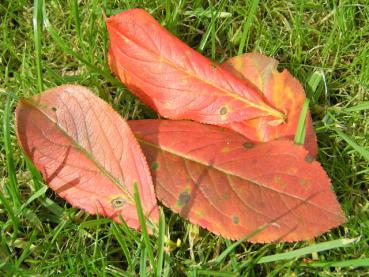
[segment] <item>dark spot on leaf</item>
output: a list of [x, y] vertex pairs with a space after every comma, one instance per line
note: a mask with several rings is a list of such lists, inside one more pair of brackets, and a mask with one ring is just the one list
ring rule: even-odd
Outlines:
[[235, 224], [239, 224], [239, 217], [235, 215], [233, 215], [232, 218], [232, 222]]
[[248, 149], [252, 148], [254, 145], [254, 144], [250, 142], [247, 142], [243, 144], [244, 147]]
[[310, 155], [308, 155], [305, 157], [305, 161], [309, 163], [312, 163], [314, 161], [314, 157]]
[[223, 115], [227, 114], [228, 111], [226, 107], [222, 107], [220, 110], [220, 114]]
[[116, 197], [118, 198], [113, 199], [111, 202], [113, 208], [119, 208], [125, 205], [126, 201], [122, 198], [120, 197]]
[[182, 192], [181, 192], [177, 201], [177, 205], [180, 207], [181, 207], [187, 204], [190, 200], [190, 194], [186, 191]]
[[229, 200], [230, 199], [230, 195], [227, 193], [226, 192], [223, 196], [224, 201], [225, 200]]
[[57, 111], [57, 108], [56, 107], [52, 107], [51, 110], [55, 112]]
[[151, 166], [152, 170], [156, 171], [156, 169], [157, 171], [159, 167], [159, 163], [157, 162], [153, 162]]

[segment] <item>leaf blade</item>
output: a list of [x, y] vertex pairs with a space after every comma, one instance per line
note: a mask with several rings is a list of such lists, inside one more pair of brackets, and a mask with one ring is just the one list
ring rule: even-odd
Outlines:
[[[229, 130], [187, 121], [143, 120], [128, 122], [141, 146], [151, 166], [158, 199], [164, 204], [190, 221], [226, 238], [239, 239], [266, 224], [269, 226], [248, 240], [255, 242], [263, 242], [280, 240], [291, 241], [307, 239], [318, 235], [344, 222], [345, 217], [330, 187], [330, 180], [317, 162], [305, 159], [308, 155], [305, 149], [289, 141], [275, 141], [262, 144], [253, 145], [242, 136]], [[323, 215], [327, 220], [320, 222]]]
[[[18, 141], [26, 154], [34, 163], [50, 187], [70, 203], [92, 214], [98, 213], [119, 222], [120, 214], [131, 228], [139, 229], [139, 224], [133, 198], [133, 183], [137, 180], [142, 195], [145, 201], [144, 207], [145, 215], [154, 221], [158, 222], [158, 211], [150, 174], [144, 157], [126, 122], [104, 102], [87, 89], [83, 87], [74, 85], [65, 85], [50, 90], [26, 100], [20, 100], [16, 112], [17, 134]], [[113, 146], [112, 141], [120, 142]]]
[[163, 28], [147, 13], [143, 10], [137, 9], [131, 9], [115, 16], [110, 17], [106, 22], [110, 38], [109, 57], [110, 68], [130, 90], [136, 94], [141, 100], [165, 117], [173, 119], [190, 119], [205, 123], [216, 124], [242, 120], [268, 115], [283, 118], [283, 114], [265, 103], [258, 90], [253, 86], [244, 82], [213, 63], [186, 45]]

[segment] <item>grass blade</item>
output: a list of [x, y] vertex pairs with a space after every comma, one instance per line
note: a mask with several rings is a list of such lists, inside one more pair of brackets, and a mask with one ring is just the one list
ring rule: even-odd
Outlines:
[[204, 50], [208, 40], [211, 34], [215, 24], [214, 22], [216, 17], [213, 13], [212, 5], [210, 1], [209, 0], [209, 4], [211, 9], [211, 20], [210, 25], [207, 29], [204, 35], [203, 35], [198, 48], [197, 50], [202, 53]]
[[33, 26], [34, 42], [36, 58], [37, 80], [38, 90], [39, 92], [43, 91], [43, 77], [42, 70], [41, 55], [42, 41], [41, 43], [42, 35], [42, 23], [43, 17], [42, 19], [43, 0], [34, 0], [33, 15]]
[[[12, 236], [14, 240], [15, 238], [19, 228], [19, 223], [18, 219], [15, 214], [8, 200], [6, 199], [1, 190], [0, 191], [0, 202], [3, 205], [13, 224], [13, 234]], [[3, 233], [4, 231], [4, 230], [8, 225], [9, 224], [4, 224], [2, 230]]]
[[146, 269], [147, 265], [146, 267], [147, 253], [147, 249], [146, 247], [142, 249], [141, 248], [140, 265], [140, 269], [139, 274], [140, 272], [140, 277], [144, 277], [148, 276], [146, 272]]
[[28, 200], [24, 203], [22, 205], [18, 210], [16, 213], [18, 215], [31, 203], [38, 198], [43, 196], [49, 187], [45, 186], [43, 187], [42, 187], [37, 191], [30, 196]]
[[294, 139], [296, 144], [304, 144], [306, 131], [306, 115], [308, 111], [309, 105], [309, 99], [305, 99], [303, 106], [301, 110], [299, 119], [298, 124], [295, 135], [295, 139]]
[[[220, 10], [217, 11], [215, 15], [214, 7], [211, 1], [209, 1], [209, 5], [211, 10], [211, 47], [211, 57], [214, 61], [215, 57], [216, 47], [215, 41], [216, 43], [216, 27], [215, 22], [216, 24], [216, 19], [218, 16]], [[223, 2], [222, 0], [221, 4]]]
[[366, 102], [363, 102], [355, 106], [350, 107], [346, 108], [341, 109], [345, 112], [356, 112], [365, 110], [369, 110], [369, 101], [364, 101]]
[[[233, 270], [237, 270], [237, 263], [236, 256], [234, 252], [230, 252], [230, 259]], [[232, 241], [228, 240], [225, 241], [227, 247], [230, 247], [232, 245]]]
[[323, 79], [323, 75], [321, 71], [316, 71], [312, 73], [308, 80], [306, 87], [307, 93], [307, 97], [314, 100], [315, 99], [319, 99], [320, 94], [320, 90], [318, 90]]
[[215, 44], [216, 40], [216, 21], [219, 16], [220, 12], [224, 9], [223, 8], [225, 1], [223, 0], [218, 3], [218, 8], [215, 9], [214, 5], [213, 5], [212, 1], [209, 1], [209, 6], [211, 14], [211, 20], [209, 26], [206, 31], [201, 40], [199, 46], [197, 50], [202, 53], [203, 52], [208, 41], [210, 36], [211, 36], [211, 59], [215, 59], [216, 48]]
[[21, 202], [20, 200], [20, 196], [18, 188], [18, 184], [16, 175], [11, 144], [10, 131], [10, 118], [12, 103], [9, 95], [7, 98], [4, 114], [3, 125], [3, 130], [4, 132], [3, 137], [6, 156], [6, 163], [8, 176], [9, 192], [12, 199], [13, 205], [17, 208], [19, 207]]
[[146, 224], [146, 220], [144, 215], [142, 206], [138, 189], [136, 182], [134, 185], [134, 198], [136, 206], [138, 216], [142, 232], [143, 239], [144, 241], [144, 245], [152, 267], [154, 272], [156, 272], [156, 267], [155, 265], [153, 252], [149, 236], [147, 230]]
[[131, 255], [127, 245], [125, 237], [122, 235], [120, 230], [115, 222], [111, 224], [111, 230], [113, 234], [117, 240], [125, 256], [126, 260], [128, 264], [128, 271], [134, 270], [133, 269], [133, 263]]
[[240, 55], [243, 53], [246, 43], [246, 41], [249, 36], [250, 28], [257, 11], [259, 0], [252, 0], [250, 9], [248, 14], [246, 15], [245, 16], [246, 19], [244, 23], [243, 28], [242, 35], [237, 54]]
[[33, 188], [34, 190], [38, 190], [45, 186], [41, 174], [35, 167], [30, 159], [23, 153], [24, 161], [25, 159], [27, 168], [31, 174], [33, 183]]
[[233, 273], [224, 272], [218, 271], [208, 270], [204, 270], [200, 269], [193, 272], [194, 273], [193, 276], [205, 276], [222, 277], [233, 277], [238, 276], [237, 274]]
[[75, 22], [76, 30], [79, 41], [81, 47], [83, 47], [83, 40], [81, 30], [81, 22], [79, 14], [78, 2], [77, 0], [73, 0], [71, 6], [71, 8]]
[[171, 6], [171, 2], [170, 0], [166, 0], [165, 3], [165, 22], [169, 29], [170, 29], [170, 28], [172, 24], [172, 17]]
[[346, 141], [348, 145], [349, 145], [355, 150], [364, 158], [369, 161], [369, 151], [360, 145], [356, 143], [353, 139], [344, 133], [337, 129], [335, 129], [336, 133], [344, 140]]
[[0, 94], [11, 98], [14, 100], [19, 100], [19, 97], [15, 94], [11, 92], [6, 91], [0, 88]]
[[335, 261], [315, 262], [309, 263], [308, 266], [315, 267], [353, 267], [351, 268], [360, 267], [369, 267], [369, 258], [365, 258], [363, 259], [355, 259], [340, 261]]
[[253, 231], [248, 234], [241, 239], [239, 240], [227, 247], [227, 249], [222, 252], [214, 261], [214, 264], [218, 264], [222, 262], [234, 249], [246, 240], [254, 236], [258, 233], [265, 229], [270, 224], [266, 224], [261, 226], [260, 227]]
[[162, 209], [160, 208], [159, 227], [159, 231], [157, 245], [158, 252], [157, 255], [157, 261], [156, 276], [162, 276], [162, 272], [164, 257], [165, 253], [164, 250], [165, 230], [165, 216]]
[[314, 252], [320, 252], [338, 248], [343, 247], [345, 247], [358, 241], [358, 237], [353, 239], [341, 239], [325, 242], [312, 245], [295, 250], [284, 253], [277, 254], [263, 257], [257, 262], [258, 264], [267, 263], [283, 260], [288, 260], [302, 257], [302, 256], [313, 253]]
[[27, 244], [18, 260], [16, 262], [16, 267], [19, 267], [22, 262], [28, 257], [30, 253], [30, 249], [35, 239], [36, 239], [37, 233], [36, 228], [32, 233], [30, 238]]
[[[43, 187], [45, 190], [48, 188], [44, 183], [43, 179], [40, 173], [35, 167], [30, 159], [24, 154], [23, 157], [26, 162], [27, 169], [28, 169], [31, 174], [31, 175], [33, 182], [33, 190], [38, 191], [42, 189]], [[46, 197], [44, 196], [46, 195], [41, 195], [39, 200], [44, 207], [45, 207], [55, 215], [60, 218], [64, 213], [64, 209], [57, 204], [52, 200]]]

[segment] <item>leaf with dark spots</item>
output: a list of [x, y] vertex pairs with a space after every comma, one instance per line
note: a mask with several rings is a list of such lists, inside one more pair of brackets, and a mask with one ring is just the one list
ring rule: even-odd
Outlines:
[[276, 120], [284, 118], [284, 114], [266, 103], [255, 86], [238, 78], [195, 51], [163, 28], [156, 20], [143, 10], [139, 9], [131, 9], [118, 14], [107, 19], [106, 23], [110, 39], [109, 56], [109, 64], [112, 71], [128, 88], [144, 102], [163, 116], [172, 119], [188, 119], [211, 124], [225, 124], [238, 121], [266, 116], [270, 116]]
[[343, 223], [346, 219], [332, 190], [329, 178], [318, 162], [305, 160], [308, 153], [303, 147], [287, 140], [279, 140], [253, 145], [241, 135], [230, 130], [188, 121], [142, 120], [128, 122], [150, 164], [157, 164], [152, 172], [158, 199], [165, 205], [191, 221], [215, 233], [231, 239], [239, 239], [265, 225], [268, 226], [249, 240], [254, 242], [283, 241], [294, 241], [310, 239]]
[[177, 203], [178, 206], [182, 207], [188, 203], [190, 199], [190, 194], [186, 191], [182, 192], [179, 195]]
[[133, 194], [133, 187], [134, 181], [138, 183], [140, 193], [145, 214], [154, 224], [158, 221], [158, 210], [151, 177], [145, 158], [127, 123], [108, 105], [83, 86], [65, 85], [44, 92], [29, 99], [20, 101], [16, 110], [16, 118], [17, 138], [25, 153], [42, 173], [44, 178], [50, 187], [71, 204], [80, 208], [92, 214], [98, 214], [109, 217], [120, 223], [120, 216], [127, 222], [128, 226], [138, 229], [139, 225]]
[[[277, 69], [278, 61], [272, 58], [256, 53], [249, 53], [234, 57], [222, 64], [222, 67], [236, 76], [243, 79], [248, 83], [250, 82], [258, 88], [262, 92], [269, 104], [279, 110], [284, 112], [287, 116], [284, 122], [279, 122], [270, 116], [228, 123], [226, 126], [244, 135], [250, 139], [257, 142], [263, 142], [281, 138], [293, 139], [295, 135], [301, 110], [305, 99], [305, 94], [300, 82], [296, 79], [286, 70], [280, 73]], [[306, 126], [305, 147], [314, 158], [317, 154], [317, 143], [310, 113], [308, 112], [306, 119]]]

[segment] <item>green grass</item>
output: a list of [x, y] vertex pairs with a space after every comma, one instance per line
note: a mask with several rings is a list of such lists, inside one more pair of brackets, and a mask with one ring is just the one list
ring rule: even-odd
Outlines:
[[[44, 7], [42, 1], [6, 0], [0, 3], [0, 113], [2, 126], [0, 136], [3, 142], [0, 149], [0, 275], [43, 275], [129, 276], [161, 274], [165, 276], [275, 276], [305, 273], [309, 275], [330, 276], [344, 275], [359, 276], [367, 273], [369, 264], [369, 202], [368, 198], [369, 168], [368, 150], [369, 145], [369, 6], [366, 1], [244, 1], [200, 1], [196, 0], [156, 1], [138, 0], [106, 1], [48, 1]], [[18, 98], [37, 94], [44, 89], [66, 83], [76, 83], [87, 86], [108, 102], [123, 116], [130, 119], [152, 117], [153, 113], [134, 97], [110, 74], [107, 64], [107, 35], [103, 20], [103, 9], [108, 16], [131, 7], [142, 7], [149, 11], [169, 30], [192, 47], [215, 61], [221, 62], [239, 53], [256, 51], [280, 60], [280, 68], [286, 68], [303, 83], [308, 96], [320, 147], [319, 159], [331, 178], [339, 200], [348, 218], [348, 223], [317, 238], [315, 242], [283, 243], [262, 245], [239, 242], [235, 244], [201, 229], [197, 233], [191, 224], [165, 209], [162, 215], [158, 236], [149, 237], [133, 231], [123, 224], [118, 225], [108, 219], [91, 216], [72, 207], [46, 188], [38, 172], [22, 154], [15, 140], [13, 111]]]

